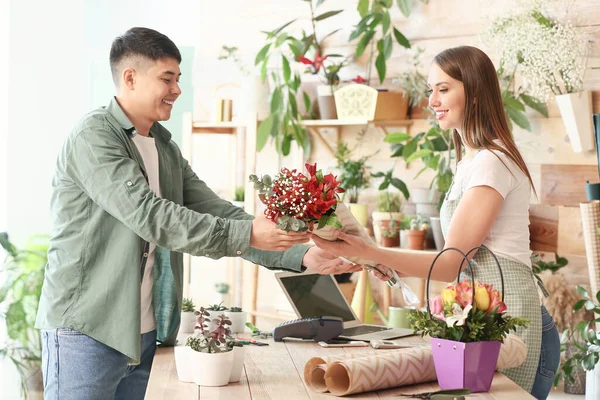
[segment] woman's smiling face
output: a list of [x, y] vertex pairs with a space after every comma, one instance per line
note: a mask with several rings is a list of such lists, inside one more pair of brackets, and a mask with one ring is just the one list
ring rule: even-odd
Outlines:
[[463, 83], [451, 77], [442, 70], [437, 64], [433, 63], [430, 69], [428, 79], [429, 101], [429, 105], [435, 112], [439, 124], [442, 129], [454, 129], [461, 130], [464, 116], [465, 106], [465, 93]]

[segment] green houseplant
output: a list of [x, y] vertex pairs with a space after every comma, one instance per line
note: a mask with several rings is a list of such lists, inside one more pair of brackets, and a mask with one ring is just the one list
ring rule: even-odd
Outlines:
[[[0, 358], [9, 358], [20, 373], [24, 397], [29, 390], [41, 391], [41, 342], [40, 331], [34, 328], [43, 281], [49, 243], [49, 237], [41, 235], [31, 236], [24, 248], [19, 249], [10, 242], [7, 233], [0, 233], [0, 244], [8, 255], [0, 272], [0, 304], [4, 306], [0, 311], [0, 318], [4, 319], [9, 339], [8, 343], [0, 349]], [[31, 385], [28, 390], [28, 381]]]
[[377, 201], [376, 210], [372, 214], [373, 228], [377, 244], [382, 244], [382, 238], [386, 237], [383, 233], [393, 221], [397, 226], [399, 232], [403, 214], [401, 213], [402, 201], [400, 193], [386, 190], [378, 192]]
[[345, 191], [342, 198], [344, 201], [347, 195], [350, 203], [357, 203], [361, 190], [369, 187], [370, 181], [368, 172], [369, 168], [366, 161], [372, 156], [364, 156], [357, 159], [352, 159], [353, 149], [349, 148], [346, 142], [340, 140], [335, 154], [335, 158], [337, 162], [336, 168], [340, 173], [338, 178], [341, 183], [340, 185]]
[[240, 307], [233, 306], [226, 310], [225, 314], [231, 322], [231, 333], [243, 333], [246, 321], [246, 312]]
[[[300, 35], [293, 35], [291, 28], [296, 19], [292, 20], [273, 30], [264, 32], [266, 36], [266, 44], [260, 49], [255, 58], [255, 65], [260, 67], [262, 80], [267, 80], [269, 61], [277, 59], [282, 64], [280, 73], [273, 72], [270, 77], [274, 85], [270, 100], [270, 115], [260, 124], [257, 134], [257, 150], [261, 152], [270, 137], [274, 139], [276, 150], [283, 155], [289, 155], [291, 144], [294, 140], [304, 151], [306, 155], [310, 154], [310, 139], [305, 128], [301, 124], [303, 118], [298, 109], [297, 97], [300, 93], [301, 78], [300, 73], [292, 69], [294, 63], [300, 61], [301, 57], [306, 58], [307, 53], [314, 52], [314, 59], [311, 63], [317, 73], [321, 69], [326, 58], [333, 56], [324, 54], [321, 42], [338, 31], [337, 29], [322, 36], [317, 34], [316, 26], [318, 22], [335, 16], [344, 10], [328, 11], [320, 14], [316, 12], [325, 0], [310, 0], [305, 2], [309, 5], [312, 33], [307, 34], [304, 30]], [[311, 101], [307, 93], [301, 92], [308, 113], [311, 109]]]

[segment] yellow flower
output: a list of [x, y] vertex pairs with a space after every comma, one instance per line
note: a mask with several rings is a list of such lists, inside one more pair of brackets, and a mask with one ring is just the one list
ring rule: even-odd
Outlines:
[[475, 293], [475, 301], [477, 309], [483, 311], [487, 310], [490, 304], [490, 298], [489, 294], [487, 290], [484, 286], [477, 286]]
[[442, 296], [443, 303], [449, 305], [455, 302], [456, 296], [456, 290], [452, 287], [450, 288], [443, 289], [441, 294]]

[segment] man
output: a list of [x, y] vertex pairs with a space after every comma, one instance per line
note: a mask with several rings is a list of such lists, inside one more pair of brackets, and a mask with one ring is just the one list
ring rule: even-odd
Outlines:
[[216, 195], [195, 174], [166, 129], [156, 121], [169, 120], [173, 105], [181, 92], [179, 85], [181, 55], [173, 42], [164, 35], [147, 28], [133, 28], [113, 42], [110, 54], [111, 69], [118, 94], [107, 107], [90, 112], [76, 126], [66, 141], [58, 157], [52, 197], [53, 232], [36, 326], [42, 330], [45, 397], [61, 399], [143, 399], [157, 342], [173, 344], [178, 331], [182, 292], [182, 252], [217, 259], [224, 256], [239, 256], [271, 269], [284, 269], [301, 272], [305, 266], [327, 274], [357, 269], [317, 248], [301, 245], [309, 240], [307, 233], [288, 233], [277, 230], [272, 222], [263, 217], [254, 218]]

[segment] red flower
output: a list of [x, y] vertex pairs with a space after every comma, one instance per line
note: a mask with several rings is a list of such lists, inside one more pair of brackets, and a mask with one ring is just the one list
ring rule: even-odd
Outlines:
[[312, 61], [304, 56], [300, 56], [298, 57], [298, 61], [302, 63], [311, 67], [311, 72], [314, 74], [318, 73], [318, 72], [323, 65], [323, 63], [329, 56], [320, 57], [322, 56], [318, 50], [315, 55], [315, 57], [314, 61]]
[[351, 80], [356, 83], [361, 84], [365, 83], [366, 81], [362, 76], [358, 75], [356, 77]]

